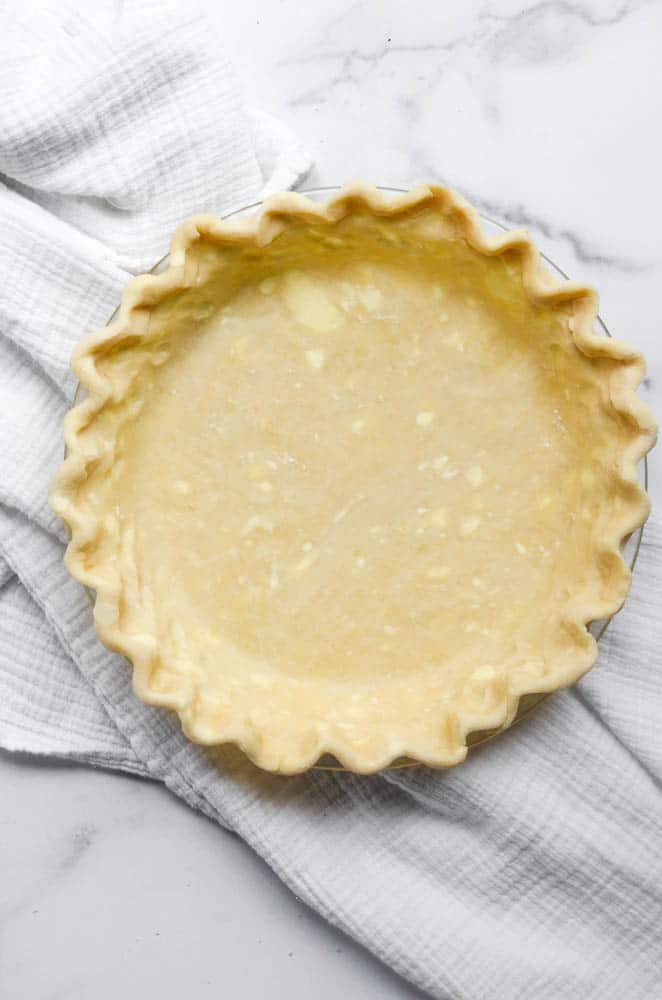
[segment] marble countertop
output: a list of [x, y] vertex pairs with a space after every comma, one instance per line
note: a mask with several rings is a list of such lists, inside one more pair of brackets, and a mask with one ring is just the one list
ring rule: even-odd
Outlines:
[[[591, 282], [600, 292], [602, 314], [612, 333], [643, 349], [650, 364], [643, 392], [661, 412], [662, 345], [659, 294], [661, 272], [659, 178], [662, 173], [660, 119], [662, 4], [648, 0], [545, 0], [541, 2], [464, 0], [396, 2], [392, 0], [318, 0], [308, 5], [293, 1], [246, 0], [223, 11], [223, 32], [252, 104], [274, 111], [306, 139], [316, 163], [308, 184], [325, 185], [360, 176], [377, 183], [403, 185], [428, 179], [455, 186], [487, 214], [527, 227], [544, 250], [574, 277]], [[108, 1000], [123, 997], [286, 996], [411, 998], [421, 995], [303, 907], [242, 842], [188, 809], [158, 785], [123, 776], [3, 754], [0, 761], [0, 995], [7, 1000]], [[660, 450], [650, 460], [651, 493], [662, 500]]]

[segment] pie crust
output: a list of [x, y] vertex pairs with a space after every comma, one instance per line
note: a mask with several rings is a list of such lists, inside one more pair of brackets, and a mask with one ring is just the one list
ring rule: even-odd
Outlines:
[[507, 727], [523, 694], [552, 691], [575, 682], [596, 660], [596, 644], [586, 625], [619, 610], [631, 579], [621, 554], [624, 541], [646, 519], [649, 503], [637, 480], [637, 463], [656, 440], [654, 418], [634, 393], [645, 369], [639, 353], [593, 331], [598, 299], [590, 288], [553, 279], [523, 231], [487, 240], [475, 212], [458, 194], [422, 185], [395, 200], [358, 181], [323, 205], [296, 193], [274, 195], [257, 214], [236, 221], [198, 215], [177, 229], [166, 272], [132, 279], [116, 320], [78, 345], [72, 367], [88, 395], [65, 417], [67, 456], [52, 484], [51, 504], [71, 532], [65, 562], [71, 575], [96, 592], [94, 615], [100, 640], [132, 661], [134, 690], [144, 702], [176, 710], [188, 737], [202, 744], [236, 743], [262, 769], [300, 773], [327, 752], [353, 771], [375, 772], [403, 755], [435, 767], [463, 761], [468, 733]]

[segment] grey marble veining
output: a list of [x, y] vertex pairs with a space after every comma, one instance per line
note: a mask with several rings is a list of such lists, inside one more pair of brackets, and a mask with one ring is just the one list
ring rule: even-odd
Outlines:
[[[655, 39], [662, 30], [662, 5], [654, 0], [566, 2], [562, 0], [434, 3], [346, 2], [320, 1], [310, 10], [254, 4], [244, 23], [227, 26], [239, 54], [246, 31], [251, 31], [251, 56], [238, 62], [251, 99], [272, 107], [306, 138], [317, 162], [310, 183], [329, 184], [360, 176], [377, 183], [407, 186], [422, 180], [448, 184], [466, 195], [484, 214], [528, 229], [540, 247], [575, 279], [592, 283], [600, 293], [602, 314], [612, 334], [634, 343], [648, 356], [649, 376], [641, 392], [653, 396], [662, 362], [658, 292], [662, 261], [658, 233], [662, 216], [657, 195], [662, 148], [658, 126], [660, 70]], [[657, 455], [652, 456], [651, 467], [660, 472]], [[662, 477], [652, 476], [654, 490]]]
[[[254, 63], [260, 66], [249, 82], [257, 97], [268, 100], [308, 138], [319, 163], [315, 177], [328, 182], [359, 174], [383, 181], [433, 179], [458, 187], [488, 213], [530, 226], [558, 244], [568, 244], [568, 256], [583, 265], [620, 268], [629, 273], [660, 265], [653, 233], [643, 236], [637, 220], [629, 220], [653, 189], [659, 153], [656, 135], [646, 125], [655, 107], [651, 86], [657, 72], [655, 47], [649, 40], [662, 18], [659, 4], [649, 2], [601, 3], [408, 4], [406, 15], [398, 4], [315, 4], [315, 10], [290, 19], [286, 30], [281, 10], [262, 10], [255, 32]], [[636, 186], [629, 173], [636, 168]]]
[[[549, 0], [527, 3], [522, 0], [411, 0], [317, 0], [310, 4], [249, 0], [223, 7], [221, 29], [253, 103], [272, 109], [306, 139], [317, 163], [309, 184], [333, 184], [358, 175], [382, 184], [406, 185], [422, 180], [448, 183], [465, 194], [483, 213], [529, 229], [544, 250], [574, 278], [591, 281], [600, 291], [602, 314], [612, 333], [641, 348], [649, 360], [649, 374], [641, 393], [662, 410], [662, 323], [659, 300], [661, 271], [659, 178], [662, 174], [660, 126], [662, 4], [657, 0]], [[0, 994], [3, 1000], [107, 1000], [118, 997], [265, 996], [268, 983], [277, 982], [276, 996], [414, 997], [418, 994], [308, 912], [238, 840], [185, 807], [157, 785], [136, 779], [1, 755], [0, 766]], [[662, 502], [662, 465], [656, 451], [650, 459], [651, 495]]]
[[282, 985], [283, 995], [335, 999], [340, 991], [359, 1000], [421, 996], [343, 936], [327, 926], [289, 893], [241, 840], [190, 810], [156, 783], [64, 764], [34, 762], [0, 752], [0, 787], [4, 804], [0, 816], [0, 996], [5, 1000], [110, 1000], [155, 997], [178, 1000], [182, 997], [265, 997], [273, 981]]

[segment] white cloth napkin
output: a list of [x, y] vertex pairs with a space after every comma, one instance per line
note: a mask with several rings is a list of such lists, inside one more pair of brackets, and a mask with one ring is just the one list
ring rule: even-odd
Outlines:
[[309, 162], [292, 137], [264, 116], [247, 116], [210, 24], [192, 6], [167, 8], [160, 2], [132, 4], [117, 21], [113, 10], [86, 23], [82, 7], [62, 5], [35, 20], [22, 3], [3, 19], [0, 51], [0, 238], [0, 663], [0, 744], [11, 750], [57, 755], [150, 776], [248, 841], [299, 896], [428, 993], [445, 1000], [649, 1000], [661, 994], [662, 766], [660, 648], [662, 644], [662, 533], [657, 522], [648, 525], [630, 600], [602, 640], [599, 666], [573, 690], [555, 696], [528, 721], [471, 755], [465, 766], [446, 773], [417, 768], [368, 777], [317, 771], [291, 779], [262, 774], [232, 750], [208, 751], [187, 743], [173, 717], [135, 701], [126, 663], [103, 648], [95, 636], [88, 597], [62, 568], [64, 533], [46, 506], [47, 485], [62, 456], [61, 422], [74, 388], [67, 366], [71, 348], [82, 334], [105, 323], [129, 274], [161, 256], [176, 222], [192, 210], [222, 211], [253, 200], [263, 187], [292, 185]]

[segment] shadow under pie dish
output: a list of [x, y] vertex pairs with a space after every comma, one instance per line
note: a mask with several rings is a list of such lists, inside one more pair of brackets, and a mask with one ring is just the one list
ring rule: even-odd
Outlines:
[[655, 441], [655, 421], [634, 392], [644, 373], [639, 354], [594, 332], [597, 298], [587, 287], [555, 281], [521, 231], [487, 240], [476, 214], [458, 194], [425, 185], [394, 199], [356, 182], [323, 205], [291, 192], [271, 197], [257, 214], [241, 219], [192, 218], [175, 233], [168, 270], [130, 281], [115, 321], [77, 346], [72, 367], [88, 395], [66, 417], [67, 457], [52, 485], [51, 502], [72, 533], [65, 561], [71, 574], [96, 592], [95, 625], [103, 642], [132, 661], [135, 693], [144, 701], [176, 710], [188, 737], [203, 744], [237, 743], [260, 767], [285, 773], [303, 771], [327, 752], [353, 771], [374, 772], [403, 756], [438, 767], [462, 761], [469, 733], [508, 726], [521, 697], [570, 685], [594, 663], [597, 648], [586, 624], [613, 614], [626, 598], [630, 575], [621, 552], [626, 537], [644, 521], [649, 505], [636, 477], [636, 464]]

